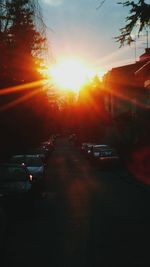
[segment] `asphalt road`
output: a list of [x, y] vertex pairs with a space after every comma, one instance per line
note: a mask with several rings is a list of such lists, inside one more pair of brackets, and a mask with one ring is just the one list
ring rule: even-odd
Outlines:
[[55, 267], [73, 267], [128, 266], [150, 266], [150, 189], [136, 183], [131, 175], [125, 170], [102, 170], [94, 166], [86, 159], [81, 155], [79, 149], [65, 139], [57, 140], [56, 148], [48, 162], [45, 180], [42, 192], [35, 200], [29, 211], [20, 207], [16, 215], [13, 211], [9, 218], [2, 254], [2, 266], [15, 266], [28, 267], [32, 266]]

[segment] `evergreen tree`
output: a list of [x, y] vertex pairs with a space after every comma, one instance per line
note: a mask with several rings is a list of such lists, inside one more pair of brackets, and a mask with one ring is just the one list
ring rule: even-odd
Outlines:
[[[138, 35], [144, 29], [150, 26], [150, 4], [148, 4], [146, 0], [139, 0], [133, 1], [134, 0], [130, 0], [126, 1], [122, 1], [117, 4], [119, 4], [123, 5], [123, 7], [130, 7], [129, 14], [126, 18], [126, 22], [125, 26], [120, 29], [120, 35], [114, 38], [120, 43], [120, 46], [122, 46], [126, 43], [130, 45], [130, 43], [134, 41], [131, 35], [133, 31], [137, 26], [138, 30]], [[100, 1], [98, 6], [97, 9], [101, 8], [102, 6], [106, 1], [107, 0], [102, 0], [104, 1]]]
[[5, 63], [2, 67], [5, 65], [7, 76], [11, 77], [11, 81], [13, 81], [17, 83], [30, 81], [35, 79], [37, 76], [37, 68], [36, 63], [40, 64], [41, 56], [40, 58], [41, 52], [44, 49], [46, 40], [44, 35], [37, 30], [35, 16], [36, 18], [36, 5], [34, 5], [34, 1], [28, 0], [4, 0], [0, 7], [0, 31], [1, 41], [0, 46], [4, 49], [1, 49], [2, 58]]
[[121, 34], [117, 37], [116, 36], [116, 40], [120, 43], [120, 46], [122, 46], [126, 43], [130, 45], [130, 43], [134, 41], [131, 35], [135, 27], [138, 27], [138, 35], [145, 28], [150, 26], [150, 4], [146, 3], [146, 1], [144, 0], [138, 0], [136, 4], [136, 1], [125, 1], [124, 3], [120, 2], [119, 3], [119, 4], [123, 4], [124, 7], [130, 7], [129, 15], [127, 16], [126, 21], [127, 22], [125, 26], [124, 27], [120, 29]]
[[[41, 79], [41, 77], [37, 70], [41, 62], [41, 58], [46, 42], [44, 31], [44, 27], [40, 12], [40, 9], [38, 4], [38, 0], [0, 0], [0, 81], [0, 88], [6, 88], [4, 87], [35, 81]], [[49, 128], [50, 107], [46, 93], [40, 86], [38, 87], [30, 88], [30, 90], [23, 90], [0, 96], [0, 106], [2, 109], [0, 112], [0, 123], [1, 127], [0, 140], [1, 153], [3, 151], [2, 147], [4, 147], [4, 152], [8, 153], [13, 152], [17, 149], [26, 148], [30, 148], [44, 135], [51, 130]], [[9, 135], [9, 141], [8, 138], [8, 133]]]

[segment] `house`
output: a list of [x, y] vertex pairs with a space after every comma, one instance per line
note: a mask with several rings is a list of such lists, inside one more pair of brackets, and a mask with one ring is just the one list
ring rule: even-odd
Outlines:
[[106, 97], [105, 101], [107, 109], [110, 113], [112, 118], [116, 118], [122, 114], [130, 114], [131, 116], [135, 116], [136, 110], [139, 108], [143, 108], [149, 103], [150, 97], [149, 91], [150, 85], [150, 48], [147, 48], [144, 54], [140, 56], [139, 60], [135, 63], [128, 65], [118, 67], [114, 68], [105, 75], [104, 80], [104, 88], [106, 92]]
[[143, 88], [145, 99], [144, 103], [147, 105], [150, 105], [150, 60], [148, 61], [139, 69], [135, 72], [135, 75], [137, 83]]
[[[111, 69], [104, 77], [103, 81], [103, 85], [105, 92], [105, 106], [111, 117], [113, 122], [113, 132], [115, 132], [114, 136], [116, 136], [115, 141], [116, 142], [124, 143], [125, 146], [131, 146], [136, 143], [139, 143], [145, 141], [145, 143], [149, 142], [150, 130], [149, 122], [150, 114], [150, 49], [146, 49], [144, 54], [140, 56], [139, 61], [132, 64], [122, 66]], [[111, 126], [109, 132], [110, 130], [109, 138], [111, 138]]]

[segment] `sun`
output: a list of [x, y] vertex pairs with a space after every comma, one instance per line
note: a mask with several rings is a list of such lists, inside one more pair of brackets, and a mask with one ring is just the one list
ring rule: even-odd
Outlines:
[[79, 59], [63, 59], [56, 64], [48, 68], [48, 72], [49, 76], [53, 79], [53, 81], [57, 87], [58, 87], [62, 90], [71, 90], [75, 92], [79, 92], [80, 88], [91, 79], [94, 75], [93, 71], [85, 63]]

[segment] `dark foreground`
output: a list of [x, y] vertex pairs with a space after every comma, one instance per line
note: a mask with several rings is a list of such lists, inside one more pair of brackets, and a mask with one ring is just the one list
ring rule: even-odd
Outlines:
[[93, 165], [79, 153], [78, 149], [64, 139], [57, 141], [56, 149], [48, 163], [46, 178], [42, 192], [35, 200], [29, 210], [23, 209], [20, 204], [17, 213], [12, 209], [10, 214], [7, 215], [7, 227], [2, 252], [1, 260], [2, 266], [15, 266], [28, 267], [32, 266], [55, 267], [74, 267], [127, 266], [150, 266], [150, 190], [135, 183], [131, 176], [124, 169], [110, 171], [112, 170], [103, 171]]

